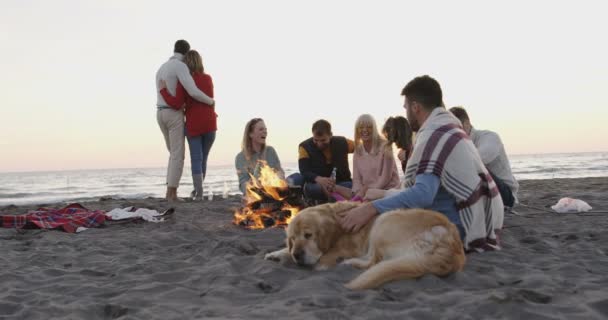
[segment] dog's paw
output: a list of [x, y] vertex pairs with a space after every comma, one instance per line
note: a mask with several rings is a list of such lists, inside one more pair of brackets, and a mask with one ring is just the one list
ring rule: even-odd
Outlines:
[[329, 266], [322, 264], [317, 264], [314, 266], [314, 270], [317, 271], [324, 271], [329, 269]]
[[278, 262], [280, 261], [280, 256], [276, 254], [273, 252], [274, 253], [269, 253], [264, 256], [264, 259], [267, 260]]
[[264, 257], [265, 260], [268, 260], [278, 262], [282, 262], [286, 257], [286, 256], [288, 253], [287, 249], [283, 249], [281, 250], [276, 251], [269, 253], [267, 253]]
[[349, 258], [351, 259], [346, 259], [341, 262], [340, 264], [344, 265], [348, 265], [353, 267], [355, 268], [362, 269], [366, 268], [369, 263], [369, 262], [363, 259], [359, 258]]

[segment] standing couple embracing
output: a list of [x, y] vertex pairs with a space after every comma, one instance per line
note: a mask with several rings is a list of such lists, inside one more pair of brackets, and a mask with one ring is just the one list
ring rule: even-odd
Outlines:
[[157, 101], [157, 121], [163, 134], [167, 149], [170, 154], [167, 172], [167, 184], [166, 199], [171, 202], [178, 201], [177, 191], [183, 170], [185, 149], [184, 137], [187, 137], [191, 160], [192, 179], [194, 188], [190, 196], [195, 200], [202, 200], [203, 190], [203, 183], [206, 173], [207, 161], [210, 150], [214, 142], [217, 126], [212, 77], [205, 73], [201, 56], [197, 51], [191, 50], [188, 42], [184, 40], [177, 40], [174, 46], [174, 55], [160, 67], [156, 75]]

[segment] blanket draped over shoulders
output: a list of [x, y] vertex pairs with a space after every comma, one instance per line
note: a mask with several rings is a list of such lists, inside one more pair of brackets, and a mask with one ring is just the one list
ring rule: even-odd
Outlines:
[[406, 188], [414, 185], [417, 174], [433, 174], [439, 177], [442, 185], [456, 200], [459, 213], [466, 236], [464, 240], [465, 249], [469, 251], [476, 251], [495, 250], [499, 249], [498, 232], [503, 227], [504, 211], [504, 206], [497, 187], [490, 174], [483, 164], [474, 144], [462, 128], [459, 121], [449, 112], [441, 107], [434, 109], [418, 132], [413, 153], [407, 165], [404, 182]]

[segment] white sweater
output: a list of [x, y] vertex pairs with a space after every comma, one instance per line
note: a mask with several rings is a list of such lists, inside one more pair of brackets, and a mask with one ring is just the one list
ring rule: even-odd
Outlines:
[[186, 64], [182, 62], [183, 58], [183, 55], [179, 53], [175, 53], [171, 58], [160, 67], [156, 74], [157, 107], [170, 107], [165, 101], [160, 93], [160, 80], [165, 80], [168, 91], [174, 96], [176, 95], [176, 88], [179, 79], [179, 81], [190, 96], [199, 101], [210, 105], [214, 105], [214, 100], [198, 89], [192, 77]]
[[519, 185], [512, 173], [511, 167], [503, 144], [497, 133], [487, 130], [478, 130], [471, 128], [470, 137], [474, 144], [477, 148], [481, 157], [482, 161], [488, 170], [503, 181], [507, 185], [509, 186], [516, 200]]

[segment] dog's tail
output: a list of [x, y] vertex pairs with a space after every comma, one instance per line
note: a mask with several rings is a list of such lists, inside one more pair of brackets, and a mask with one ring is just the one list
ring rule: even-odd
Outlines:
[[[458, 241], [447, 246], [438, 246], [432, 252], [419, 256], [415, 256], [397, 257], [392, 259], [379, 262], [361, 274], [346, 285], [347, 288], [355, 290], [376, 288], [390, 281], [417, 278], [429, 273], [439, 276], [444, 276], [462, 269], [466, 260], [462, 246], [458, 237]], [[457, 234], [449, 236], [459, 236]]]

